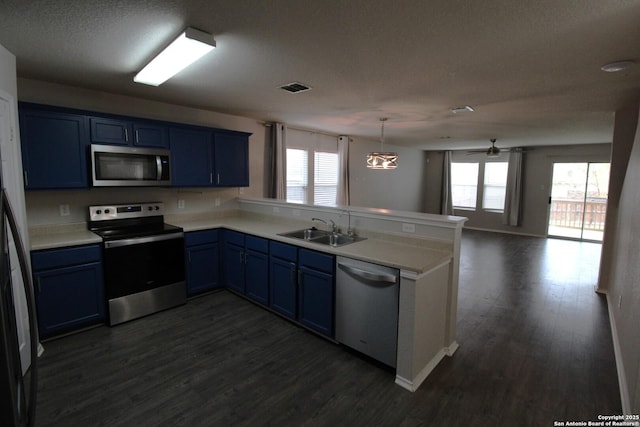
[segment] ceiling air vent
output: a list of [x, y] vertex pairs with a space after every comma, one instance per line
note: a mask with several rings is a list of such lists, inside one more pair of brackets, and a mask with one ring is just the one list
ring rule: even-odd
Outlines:
[[308, 86], [298, 82], [294, 82], [281, 86], [280, 87], [280, 88], [291, 93], [297, 93], [307, 91], [311, 89], [312, 88]]

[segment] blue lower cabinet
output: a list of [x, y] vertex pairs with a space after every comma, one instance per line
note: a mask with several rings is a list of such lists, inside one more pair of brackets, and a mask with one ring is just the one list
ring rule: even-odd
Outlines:
[[279, 313], [292, 319], [296, 319], [297, 315], [297, 247], [278, 242], [270, 241], [270, 301], [269, 306]]
[[39, 251], [32, 253], [38, 322], [40, 337], [45, 338], [103, 322], [105, 318], [105, 303], [101, 254], [101, 249], [99, 245]]
[[269, 259], [267, 253], [247, 249], [246, 254], [246, 271], [245, 269], [246, 282], [245, 287], [247, 296], [252, 299], [264, 305], [268, 305], [269, 299]]
[[229, 242], [225, 242], [222, 259], [223, 259], [223, 268], [225, 284], [228, 288], [245, 295], [245, 274], [244, 251], [244, 247]]
[[219, 253], [218, 230], [206, 230], [185, 233], [185, 275], [187, 286], [187, 295], [192, 296], [219, 288], [221, 285], [219, 278]]
[[316, 331], [333, 338], [334, 334], [335, 280], [335, 258], [331, 255], [305, 249], [299, 249], [298, 314], [298, 319], [300, 323]]
[[268, 240], [266, 239], [229, 230], [224, 230], [223, 266], [225, 286], [262, 304], [268, 305], [269, 289], [269, 283]]

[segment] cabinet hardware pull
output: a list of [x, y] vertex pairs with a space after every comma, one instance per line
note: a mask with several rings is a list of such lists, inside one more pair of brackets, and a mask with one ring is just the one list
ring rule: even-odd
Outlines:
[[221, 174], [217, 173], [217, 184], [220, 184], [220, 175]]
[[213, 184], [213, 175], [211, 171], [210, 176], [210, 184]]
[[24, 180], [25, 182], [24, 181], [25, 186], [29, 187], [28, 186], [28, 172], [26, 170], [22, 173], [24, 174]]
[[138, 130], [136, 130], [135, 133], [135, 143], [139, 143], [139, 137]]
[[125, 128], [125, 142], [128, 142], [128, 130], [129, 129]]

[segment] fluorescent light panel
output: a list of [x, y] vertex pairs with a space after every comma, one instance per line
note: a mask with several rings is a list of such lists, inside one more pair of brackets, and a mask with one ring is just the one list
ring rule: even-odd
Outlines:
[[211, 35], [202, 31], [189, 27], [181, 34], [134, 77], [134, 82], [155, 86], [158, 86], [215, 48], [215, 41]]

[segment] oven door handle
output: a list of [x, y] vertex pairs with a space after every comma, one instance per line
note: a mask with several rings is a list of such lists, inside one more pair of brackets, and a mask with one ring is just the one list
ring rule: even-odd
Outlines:
[[105, 249], [126, 246], [149, 243], [161, 241], [174, 239], [183, 238], [184, 234], [182, 231], [174, 233], [135, 238], [116, 240], [104, 242]]

